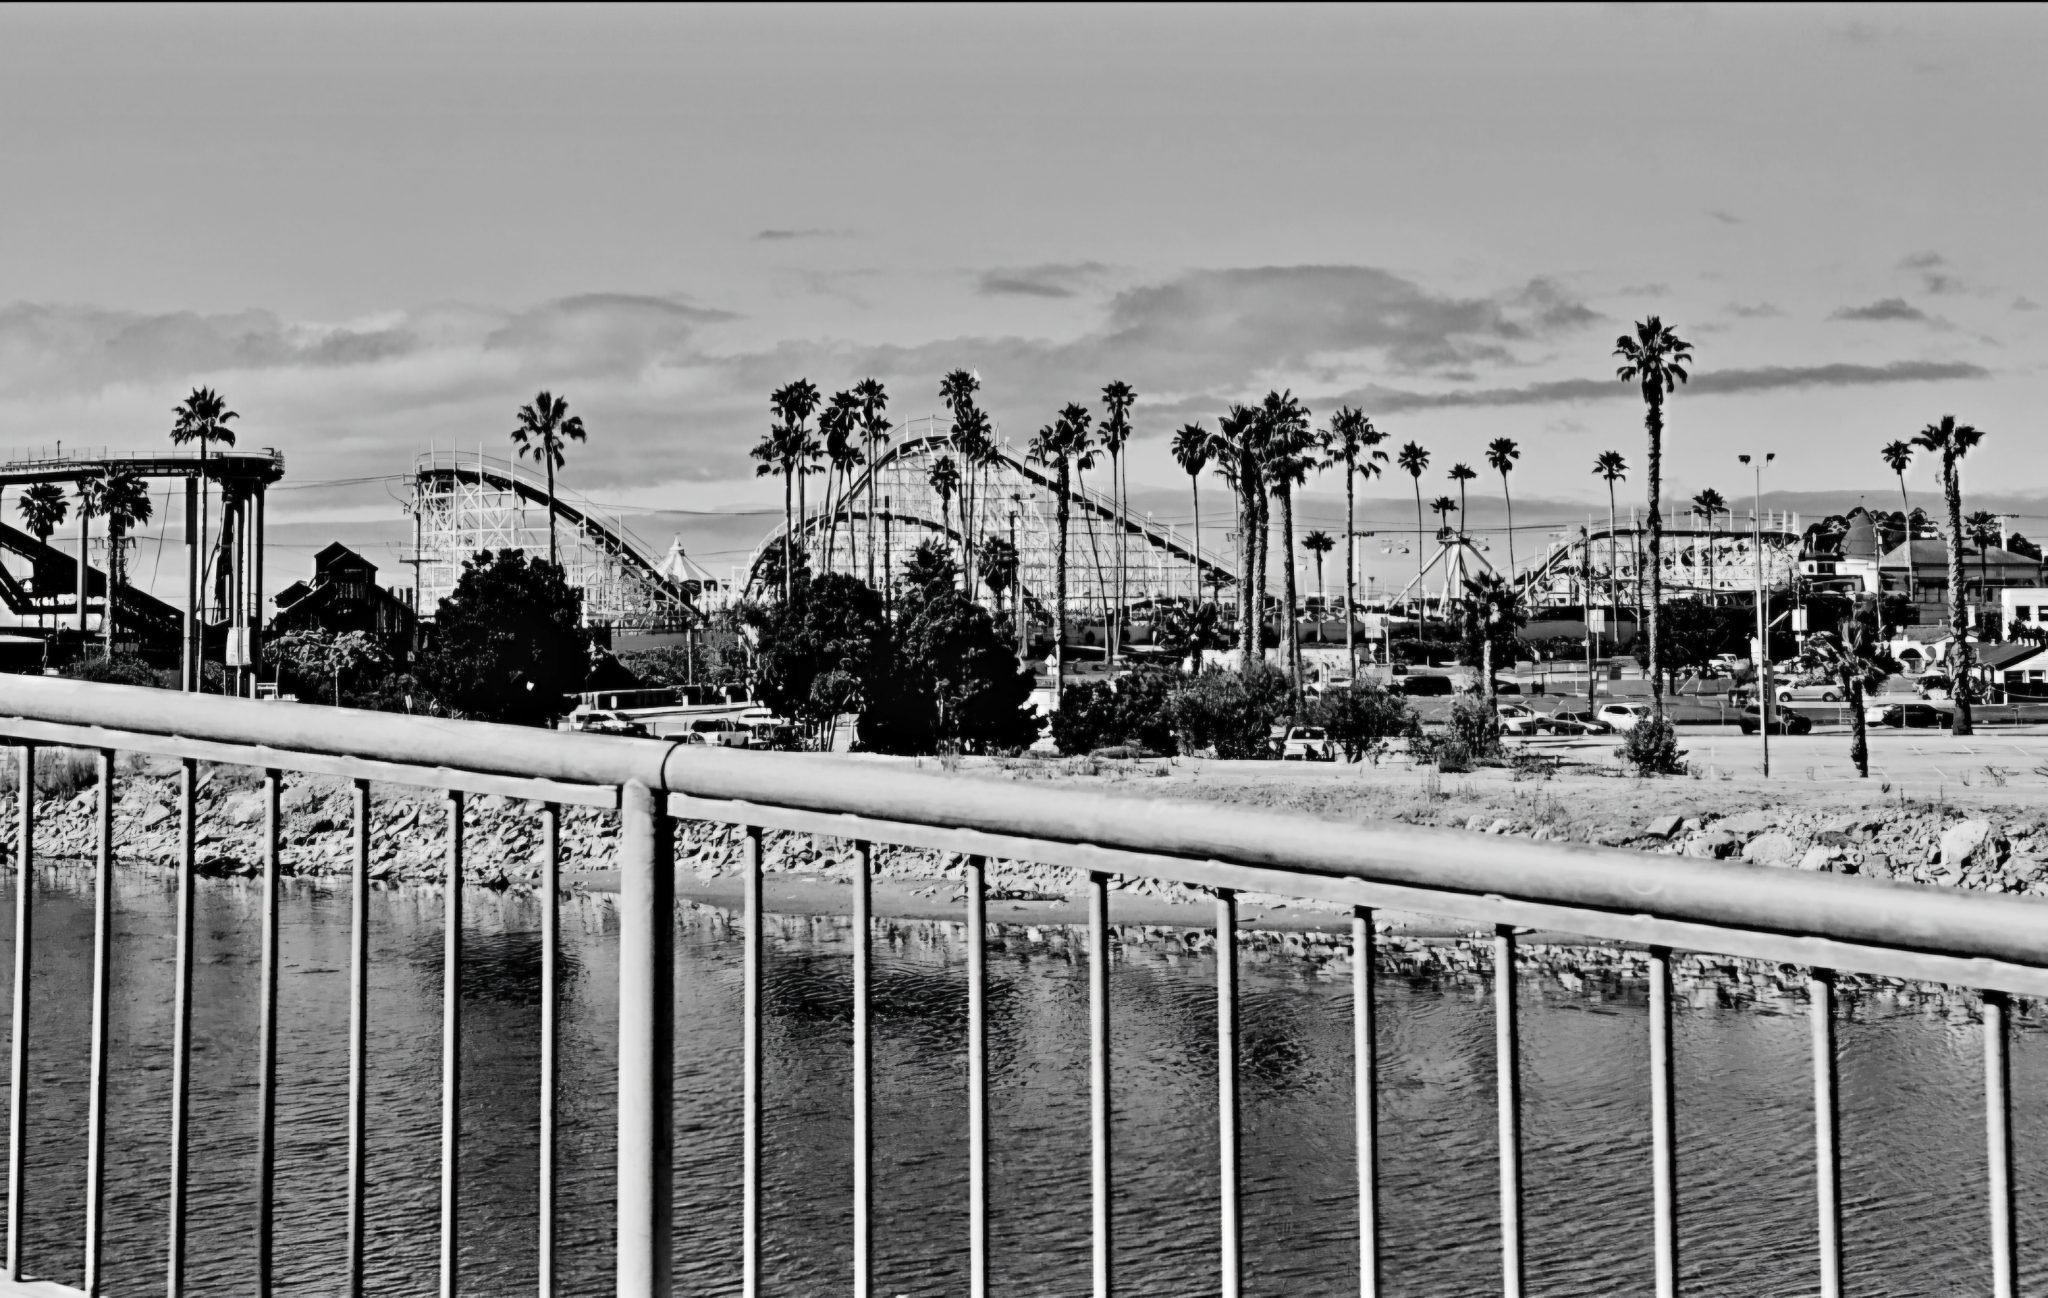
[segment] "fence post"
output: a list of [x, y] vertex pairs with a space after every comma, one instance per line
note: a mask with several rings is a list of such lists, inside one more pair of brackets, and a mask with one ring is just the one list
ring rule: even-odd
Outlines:
[[618, 1104], [617, 1293], [660, 1298], [671, 1295], [671, 1233], [674, 891], [671, 824], [648, 786], [633, 780], [622, 787], [620, 813], [620, 1007]]

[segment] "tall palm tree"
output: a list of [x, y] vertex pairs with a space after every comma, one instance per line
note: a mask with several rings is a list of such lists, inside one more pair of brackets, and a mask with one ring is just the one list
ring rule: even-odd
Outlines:
[[1326, 467], [1342, 466], [1344, 471], [1346, 503], [1345, 543], [1346, 643], [1347, 661], [1354, 680], [1357, 674], [1356, 617], [1356, 573], [1355, 483], [1358, 477], [1369, 478], [1380, 475], [1389, 458], [1387, 452], [1377, 448], [1388, 436], [1375, 427], [1362, 411], [1343, 405], [1333, 414], [1323, 443], [1329, 457], [1325, 462]]
[[1609, 450], [1603, 452], [1597, 457], [1593, 472], [1605, 480], [1610, 495], [1610, 545], [1609, 587], [1610, 605], [1616, 623], [1615, 632], [1618, 641], [1619, 628], [1618, 565], [1616, 546], [1617, 519], [1615, 497], [1615, 483], [1626, 478], [1627, 463], [1619, 451]]
[[1947, 518], [1948, 596], [1953, 662], [1952, 691], [1956, 706], [1952, 716], [1952, 735], [1973, 735], [1971, 704], [1972, 660], [1963, 595], [1964, 574], [1963, 535], [1959, 472], [1960, 461], [1983, 440], [1984, 432], [1972, 426], [1957, 423], [1953, 415], [1944, 415], [1938, 423], [1929, 424], [1912, 439], [1915, 446], [1938, 455]]
[[1876, 642], [1874, 606], [1867, 615], [1860, 606], [1840, 622], [1836, 631], [1819, 631], [1808, 636], [1801, 647], [1801, 666], [1807, 670], [1824, 673], [1842, 684], [1847, 699], [1852, 731], [1851, 757], [1861, 779], [1869, 776], [1865, 692], [1881, 683], [1896, 665], [1883, 656]]
[[1965, 518], [1965, 532], [1968, 539], [1976, 546], [1980, 572], [1979, 589], [1977, 595], [1980, 606], [1980, 639], [1991, 640], [2000, 638], [1999, 633], [2002, 629], [1995, 620], [1988, 617], [1991, 593], [1988, 583], [1988, 549], [2002, 537], [1997, 515], [1987, 511], [1974, 511]]
[[857, 396], [849, 389], [836, 393], [818, 415], [826, 468], [826, 484], [824, 505], [825, 535], [823, 569], [830, 573], [834, 564], [840, 515], [843, 511], [849, 515], [847, 525], [851, 544], [850, 498], [854, 471], [863, 461], [862, 449], [854, 443], [859, 430], [859, 404]]
[[[227, 425], [239, 417], [237, 412], [226, 409], [224, 397], [210, 386], [192, 389], [183, 403], [174, 408], [174, 423], [170, 433], [171, 442], [181, 445], [197, 442], [199, 447], [199, 515], [196, 542], [202, 555], [207, 555], [208, 507], [206, 461], [210, 444], [235, 446], [235, 433]], [[205, 573], [202, 569], [201, 582], [204, 587]], [[195, 607], [199, 599], [194, 595]]]
[[1093, 459], [1094, 450], [1087, 437], [1091, 414], [1077, 403], [1068, 403], [1055, 423], [1041, 428], [1027, 446], [1027, 457], [1032, 463], [1049, 470], [1054, 476], [1056, 539], [1054, 586], [1054, 705], [1059, 705], [1063, 687], [1064, 645], [1067, 623], [1067, 545], [1071, 510], [1072, 474], [1076, 462]]
[[1429, 452], [1418, 443], [1411, 441], [1404, 444], [1398, 454], [1396, 462], [1400, 468], [1411, 476], [1415, 493], [1417, 521], [1417, 543], [1418, 573], [1416, 586], [1417, 625], [1416, 629], [1418, 641], [1422, 635], [1420, 606], [1425, 557], [1424, 531], [1422, 515], [1423, 508], [1419, 490], [1419, 478], [1429, 465]]
[[1429, 508], [1439, 516], [1437, 535], [1440, 540], [1446, 538], [1452, 531], [1447, 522], [1448, 513], [1457, 511], [1459, 507], [1456, 501], [1448, 495], [1442, 495], [1430, 501]]
[[1706, 516], [1708, 533], [1707, 564], [1708, 575], [1707, 584], [1709, 606], [1713, 604], [1716, 592], [1715, 577], [1716, 546], [1715, 517], [1727, 510], [1727, 502], [1717, 490], [1710, 487], [1697, 492], [1692, 502], [1695, 509]]
[[1302, 548], [1314, 556], [1316, 570], [1319, 602], [1323, 604], [1327, 613], [1327, 599], [1323, 576], [1324, 558], [1335, 548], [1336, 542], [1328, 533], [1321, 530], [1312, 530], [1302, 538]]
[[949, 440], [958, 457], [958, 467], [965, 470], [958, 475], [957, 484], [961, 502], [961, 549], [964, 589], [971, 597], [974, 587], [972, 568], [973, 540], [970, 529], [976, 472], [983, 461], [990, 427], [973, 399], [980, 386], [979, 374], [965, 369], [956, 369], [943, 376], [938, 391], [952, 418]]
[[[25, 528], [42, 544], [47, 545], [50, 537], [68, 518], [70, 507], [69, 501], [62, 488], [51, 482], [38, 482], [25, 489], [17, 506]], [[38, 606], [38, 625], [44, 624], [41, 603], [43, 593], [40, 589], [36, 591]], [[37, 572], [42, 570], [43, 565], [37, 565]]]
[[1193, 552], [1195, 581], [1193, 603], [1201, 604], [1201, 541], [1199, 476], [1209, 464], [1215, 452], [1214, 436], [1198, 422], [1191, 422], [1182, 426], [1172, 439], [1171, 450], [1175, 461], [1190, 478], [1194, 512]]
[[1653, 713], [1661, 719], [1663, 711], [1663, 680], [1660, 669], [1660, 608], [1662, 597], [1661, 548], [1662, 537], [1661, 496], [1661, 464], [1665, 398], [1689, 378], [1686, 366], [1692, 362], [1691, 346], [1653, 315], [1636, 325], [1635, 336], [1619, 335], [1614, 354], [1624, 361], [1617, 371], [1619, 381], [1638, 384], [1645, 404], [1645, 427], [1648, 443], [1647, 471], [1650, 593], [1649, 602], [1650, 635], [1648, 661], [1652, 681]]
[[111, 656], [118, 599], [127, 582], [125, 542], [128, 531], [137, 524], [147, 522], [154, 516], [148, 486], [137, 472], [126, 468], [108, 472], [96, 473], [81, 480], [79, 487], [81, 512], [87, 516], [105, 519], [108, 539], [108, 559], [106, 573], [106, 593], [102, 621], [102, 633], [106, 653]]
[[1478, 475], [1471, 467], [1461, 462], [1453, 465], [1447, 476], [1457, 483], [1459, 494], [1458, 510], [1460, 515], [1459, 533], [1461, 540], [1467, 531], [1466, 496], [1466, 484], [1475, 479]]
[[1903, 542], [1906, 571], [1906, 592], [1909, 603], [1914, 599], [1915, 568], [1911, 551], [1912, 537], [1911, 506], [1905, 483], [1905, 474], [1913, 460], [1914, 446], [1905, 440], [1894, 440], [1881, 448], [1881, 456], [1897, 478], [1901, 489]]
[[1267, 394], [1260, 411], [1265, 428], [1264, 469], [1270, 492], [1281, 506], [1284, 623], [1288, 664], [1296, 704], [1301, 703], [1302, 683], [1292, 500], [1293, 489], [1304, 485], [1316, 462], [1317, 443], [1311, 431], [1309, 412], [1289, 390]]
[[860, 428], [863, 439], [863, 455], [869, 470], [867, 476], [868, 497], [866, 511], [867, 584], [872, 588], [876, 585], [875, 558], [876, 503], [875, 495], [879, 448], [886, 445], [890, 432], [886, 417], [888, 400], [884, 385], [870, 376], [862, 380], [853, 390], [860, 403]]
[[952, 542], [951, 501], [960, 490], [961, 478], [956, 462], [952, 456], [941, 456], [928, 469], [928, 480], [930, 487], [940, 495], [942, 510], [942, 539], [950, 550]]
[[569, 415], [566, 399], [544, 390], [539, 392], [533, 402], [519, 409], [516, 416], [518, 423], [510, 435], [521, 457], [533, 457], [545, 466], [548, 515], [550, 564], [559, 563], [555, 511], [555, 472], [565, 464], [564, 450], [569, 441], [586, 441], [586, 430], [580, 417]]
[[782, 475], [785, 483], [785, 524], [782, 536], [783, 569], [783, 595], [786, 602], [791, 592], [792, 551], [794, 526], [793, 517], [793, 489], [789, 475], [792, 463], [784, 451], [785, 436], [782, 427], [771, 425], [769, 432], [751, 449], [750, 456], [756, 463], [755, 476]]
[[1115, 379], [1101, 390], [1106, 414], [1098, 426], [1100, 444], [1111, 456], [1112, 490], [1117, 509], [1116, 584], [1116, 612], [1110, 624], [1108, 639], [1108, 657], [1113, 666], [1116, 659], [1127, 600], [1126, 583], [1126, 535], [1128, 528], [1127, 485], [1124, 480], [1122, 453], [1132, 433], [1129, 413], [1137, 395], [1129, 384]]
[[1262, 461], [1264, 422], [1256, 409], [1235, 404], [1220, 418], [1216, 459], [1218, 472], [1233, 489], [1238, 523], [1240, 568], [1239, 585], [1239, 634], [1241, 671], [1249, 673], [1260, 658], [1264, 605], [1261, 560], [1264, 545], [1262, 508], [1265, 497]]
[[1509, 475], [1521, 455], [1517, 442], [1506, 437], [1498, 437], [1488, 444], [1487, 459], [1490, 466], [1501, 476], [1507, 513], [1509, 564], [1508, 572], [1510, 583], [1514, 581], [1516, 570], [1511, 494], [1509, 490]]

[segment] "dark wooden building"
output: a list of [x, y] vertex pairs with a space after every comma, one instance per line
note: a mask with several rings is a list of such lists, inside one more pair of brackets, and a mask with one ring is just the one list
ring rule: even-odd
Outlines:
[[363, 632], [376, 636], [390, 651], [401, 654], [411, 645], [417, 622], [413, 609], [399, 595], [376, 584], [376, 566], [337, 541], [315, 555], [312, 580], [295, 582], [276, 595], [278, 611], [270, 622], [269, 633], [315, 629], [332, 633]]

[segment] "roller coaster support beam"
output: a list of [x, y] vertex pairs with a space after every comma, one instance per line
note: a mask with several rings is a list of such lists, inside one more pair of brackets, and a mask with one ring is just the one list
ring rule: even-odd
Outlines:
[[201, 540], [198, 535], [198, 478], [189, 476], [185, 481], [184, 502], [184, 526], [187, 578], [181, 661], [181, 689], [187, 692], [198, 692], [200, 678], [200, 626], [199, 613]]

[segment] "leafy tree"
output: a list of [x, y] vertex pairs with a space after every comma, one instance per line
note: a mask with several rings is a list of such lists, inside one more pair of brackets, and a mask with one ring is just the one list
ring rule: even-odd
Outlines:
[[[358, 631], [337, 634], [318, 627], [280, 633], [266, 644], [266, 661], [277, 670], [281, 690], [312, 702], [330, 698], [334, 706], [344, 706], [344, 685], [361, 685], [374, 696], [377, 678], [389, 673], [391, 658], [370, 634]], [[351, 689], [348, 705], [360, 706]]]
[[1234, 672], [1218, 669], [1203, 670], [1173, 694], [1171, 708], [1172, 724], [1181, 753], [1193, 753], [1210, 748], [1219, 759], [1262, 759], [1271, 756], [1270, 740], [1272, 725], [1289, 711], [1290, 690], [1287, 675], [1256, 661], [1245, 670]]
[[532, 402], [519, 408], [511, 438], [521, 459], [530, 457], [540, 462], [545, 468], [549, 534], [548, 563], [558, 563], [557, 522], [555, 515], [555, 473], [566, 463], [565, 448], [570, 441], [586, 441], [586, 431], [580, 416], [569, 415], [566, 399], [542, 389]]
[[1617, 747], [1617, 755], [1623, 764], [1642, 776], [1679, 775], [1686, 773], [1685, 752], [1678, 748], [1675, 725], [1663, 714], [1654, 714], [1629, 729]]
[[466, 561], [453, 593], [439, 603], [434, 640], [419, 672], [426, 690], [451, 711], [477, 719], [532, 725], [547, 725], [565, 711], [565, 696], [580, 688], [588, 663], [588, 639], [581, 627], [581, 595], [567, 583], [560, 565], [528, 558], [521, 549], [482, 551]]
[[995, 537], [984, 542], [979, 558], [980, 578], [1000, 605], [1005, 593], [1017, 584], [1021, 561], [1017, 548], [1005, 537]]
[[1042, 724], [1028, 702], [1035, 683], [1032, 671], [1019, 665], [1012, 645], [985, 608], [954, 589], [957, 571], [945, 551], [928, 543], [920, 547], [906, 567], [907, 587], [893, 636], [893, 653], [860, 718], [861, 743], [880, 752], [933, 752], [942, 746], [981, 752], [1021, 749], [1034, 741]]
[[1166, 757], [1178, 752], [1170, 716], [1171, 701], [1179, 683], [1175, 674], [1141, 669], [1111, 681], [1077, 684], [1051, 722], [1052, 737], [1058, 750], [1065, 755], [1082, 755], [1110, 746], [1134, 746]]
[[1636, 325], [1635, 336], [1618, 336], [1614, 354], [1624, 361], [1617, 371], [1619, 381], [1638, 384], [1645, 404], [1645, 426], [1648, 442], [1647, 475], [1648, 492], [1650, 649], [1654, 714], [1661, 716], [1663, 707], [1662, 675], [1655, 669], [1659, 656], [1659, 609], [1662, 602], [1661, 544], [1663, 539], [1661, 509], [1663, 413], [1665, 398], [1689, 377], [1686, 367], [1692, 361], [1691, 346], [1653, 315]]
[[2005, 541], [2005, 548], [2011, 553], [2034, 560], [2038, 564], [2043, 559], [2040, 547], [2016, 531], [2008, 534]]
[[792, 586], [790, 597], [762, 611], [754, 693], [760, 702], [804, 726], [821, 743], [828, 742], [830, 729], [838, 717], [862, 712], [889, 664], [890, 637], [879, 594], [859, 579], [843, 574], [829, 573]]
[[1346, 567], [1345, 572], [1346, 642], [1347, 660], [1353, 677], [1357, 675], [1356, 609], [1355, 485], [1358, 478], [1370, 479], [1381, 474], [1389, 456], [1378, 447], [1388, 436], [1375, 427], [1364, 413], [1352, 407], [1342, 406], [1332, 416], [1322, 444], [1329, 455], [1324, 467], [1343, 466], [1345, 475], [1346, 517], [1345, 529]]
[[1851, 756], [1861, 778], [1869, 777], [1865, 692], [1880, 685], [1899, 665], [1880, 648], [1873, 607], [1860, 607], [1855, 613], [1838, 621], [1836, 631], [1819, 631], [1807, 636], [1800, 658], [1801, 668], [1830, 677], [1842, 686], [1847, 697], [1852, 729]]
[[1947, 517], [1948, 595], [1951, 634], [1953, 638], [1951, 674], [1955, 679], [1951, 734], [1973, 735], [1971, 700], [1973, 677], [1970, 670], [1972, 658], [1963, 593], [1964, 576], [1963, 533], [1959, 469], [1960, 461], [1981, 442], [1984, 434], [1973, 426], [1957, 423], [1952, 415], [1944, 415], [1939, 422], [1929, 424], [1912, 440], [1915, 446], [1940, 456], [1942, 486]]
[[1496, 663], [1502, 656], [1512, 662], [1520, 630], [1526, 623], [1526, 614], [1519, 595], [1512, 583], [1495, 573], [1486, 573], [1464, 582], [1462, 633], [1471, 660], [1479, 664], [1483, 680], [1482, 691], [1491, 707], [1497, 703]]
[[1193, 565], [1197, 581], [1197, 602], [1199, 602], [1199, 584], [1201, 576], [1201, 538], [1199, 476], [1209, 464], [1215, 452], [1215, 438], [1198, 422], [1191, 422], [1182, 426], [1172, 439], [1171, 452], [1177, 464], [1190, 478], [1194, 510]]
[[1341, 747], [1349, 761], [1369, 760], [1376, 765], [1393, 738], [1409, 733], [1414, 716], [1406, 699], [1374, 681], [1355, 679], [1349, 688], [1327, 692], [1310, 711], [1310, 723], [1324, 728], [1332, 741]]
[[[40, 542], [47, 545], [50, 537], [66, 520], [70, 508], [69, 501], [62, 488], [51, 482], [38, 482], [27, 488], [18, 503], [18, 509], [26, 529]], [[38, 623], [42, 623], [43, 617], [39, 602], [43, 592], [39, 590]], [[43, 565], [37, 565], [36, 572], [41, 573]]]

